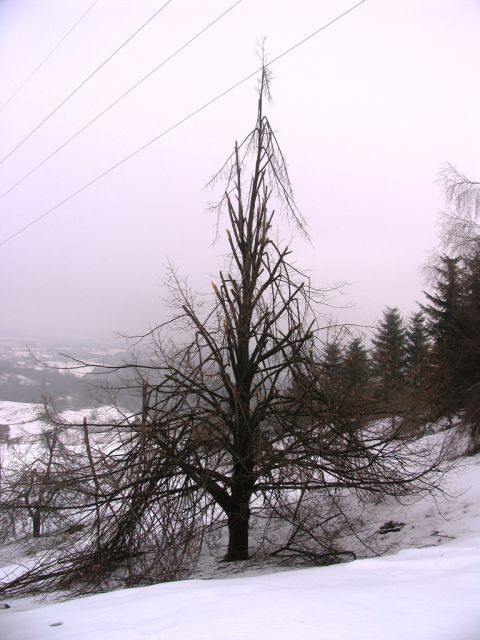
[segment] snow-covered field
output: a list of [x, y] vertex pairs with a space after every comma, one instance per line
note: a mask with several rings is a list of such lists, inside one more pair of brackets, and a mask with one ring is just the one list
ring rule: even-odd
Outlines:
[[26, 433], [34, 434], [39, 433], [46, 427], [45, 422], [38, 417], [42, 410], [42, 406], [29, 403], [0, 401], [0, 424], [4, 424], [10, 426], [10, 438], [17, 438], [21, 437]]
[[[0, 401], [0, 424], [4, 424], [10, 427], [9, 437], [12, 439], [21, 438], [31, 435], [37, 435], [48, 429], [48, 423], [40, 417], [45, 410], [41, 404], [5, 401]], [[108, 406], [101, 406], [91, 410], [87, 409], [81, 410], [66, 410], [59, 413], [60, 418], [67, 423], [71, 423], [74, 425], [81, 425], [84, 417], [92, 424], [101, 423], [107, 423], [116, 419], [121, 419], [123, 415], [120, 411]]]
[[[197, 574], [199, 579], [122, 590], [60, 602], [29, 598], [0, 600], [10, 605], [10, 609], [0, 609], [0, 640], [174, 640], [281, 639], [319, 640], [480, 640], [480, 455], [463, 458], [445, 472], [443, 482], [444, 496], [425, 496], [421, 500], [400, 505], [388, 499], [367, 508], [358, 506], [362, 537], [375, 547], [391, 554], [325, 567], [270, 572], [257, 558], [245, 563], [213, 565]], [[0, 566], [13, 562], [0, 551]]]
[[480, 636], [480, 537], [471, 536], [440, 546], [415, 550], [405, 550], [395, 555], [320, 568], [307, 569], [250, 577], [215, 580], [191, 580], [101, 594], [28, 610], [17, 610], [13, 601], [11, 609], [1, 611], [0, 628], [3, 640], [137, 640], [218, 640], [255, 639], [290, 640], [294, 638], [305, 640], [478, 640]]

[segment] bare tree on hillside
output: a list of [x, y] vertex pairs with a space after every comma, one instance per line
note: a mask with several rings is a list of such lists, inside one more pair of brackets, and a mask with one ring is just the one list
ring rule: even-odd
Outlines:
[[[396, 495], [430, 487], [429, 464], [414, 465], [408, 443], [382, 428], [362, 429], [358, 414], [331, 401], [321, 382], [321, 330], [315, 308], [322, 300], [322, 292], [313, 288], [307, 276], [293, 266], [289, 247], [276, 240], [276, 204], [300, 232], [305, 234], [305, 223], [295, 204], [284, 158], [264, 110], [263, 100], [269, 85], [266, 70], [262, 71], [255, 127], [233, 152], [218, 175], [227, 181], [218, 209], [220, 226], [225, 220], [231, 260], [212, 285], [211, 300], [200, 302], [172, 271], [171, 276], [175, 343], [156, 328], [144, 337], [151, 342], [151, 359], [117, 368], [131, 378], [125, 383], [141, 389], [143, 402], [137, 414], [117, 423], [110, 447], [96, 452], [91, 461], [95, 472], [95, 510], [90, 500], [90, 537], [79, 546], [67, 549], [3, 588], [20, 591], [36, 585], [51, 588], [70, 586], [75, 579], [99, 588], [120, 569], [131, 583], [159, 579], [159, 569], [168, 557], [183, 567], [196, 558], [202, 545], [226, 521], [228, 537], [225, 561], [242, 561], [248, 559], [252, 508], [277, 515], [280, 506], [294, 503], [297, 495], [319, 494], [334, 505], [339, 491]], [[288, 519], [295, 526], [309, 526], [300, 522], [301, 510], [293, 510]], [[322, 555], [320, 534], [309, 537], [318, 544], [317, 557]]]

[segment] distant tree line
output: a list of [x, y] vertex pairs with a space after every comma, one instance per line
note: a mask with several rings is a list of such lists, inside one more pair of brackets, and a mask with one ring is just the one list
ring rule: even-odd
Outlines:
[[426, 301], [407, 319], [402, 318], [398, 308], [386, 308], [368, 347], [358, 337], [345, 345], [337, 342], [327, 345], [324, 351], [322, 364], [324, 375], [337, 395], [359, 403], [363, 407], [370, 406], [369, 418], [379, 412], [387, 412], [407, 430], [421, 429], [428, 423], [444, 418], [451, 421], [456, 417], [470, 439], [471, 451], [478, 451], [480, 444], [480, 230], [477, 219], [480, 208], [480, 184], [467, 179], [449, 165], [443, 173], [443, 183], [452, 209], [442, 217], [442, 253], [434, 255], [427, 267], [429, 290], [425, 292]]

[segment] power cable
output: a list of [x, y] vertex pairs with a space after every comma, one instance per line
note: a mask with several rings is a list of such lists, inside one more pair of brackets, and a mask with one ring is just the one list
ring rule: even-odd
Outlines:
[[[0, 247], [13, 239], [94, 184], [140, 153], [160, 139], [192, 118], [216, 102], [235, 89], [249, 80], [261, 71], [263, 67], [259, 67], [254, 71], [243, 78], [177, 122], [126, 156], [56, 204], [22, 227], [1, 242]], [[347, 15], [366, 2], [366, 0], [360, 0], [360, 1], [292, 46], [287, 49], [270, 61], [263, 66], [268, 67], [272, 65]]]
[[47, 162], [68, 145], [82, 133], [121, 101], [144, 82], [186, 48], [216, 23], [220, 20], [244, 0], [238, 0], [202, 29], [148, 73], [122, 94], [118, 98], [79, 129], [69, 138], [36, 165], [8, 189], [0, 194], [0, 200], [10, 193]]
[[167, 0], [163, 6], [159, 9], [144, 23], [132, 34], [92, 72], [46, 116], [5, 156], [0, 161], [0, 165], [2, 164], [16, 151], [44, 124], [63, 106], [99, 71], [136, 36], [155, 18], [174, 0]]
[[39, 70], [55, 52], [87, 15], [100, 0], [95, 0], [80, 17], [51, 50], [33, 70], [30, 74], [17, 88], [7, 100], [0, 107], [0, 112], [2, 112], [26, 85]]

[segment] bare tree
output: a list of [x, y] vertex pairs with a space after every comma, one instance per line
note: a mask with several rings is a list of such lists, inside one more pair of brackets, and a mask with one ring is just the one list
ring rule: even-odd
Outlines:
[[[81, 580], [98, 589], [120, 567], [130, 582], [159, 579], [158, 567], [168, 556], [183, 567], [196, 558], [209, 537], [226, 521], [228, 537], [225, 561], [247, 560], [252, 509], [276, 516], [301, 495], [302, 509], [293, 509], [287, 520], [296, 528], [308, 526], [300, 516], [306, 496], [318, 494], [335, 505], [339, 490], [396, 495], [431, 487], [429, 474], [432, 464], [413, 465], [409, 444], [395, 433], [377, 426], [367, 430], [350, 407], [344, 412], [336, 399], [333, 403], [322, 386], [320, 373], [322, 331], [315, 309], [324, 297], [321, 291], [312, 287], [308, 278], [290, 262], [290, 248], [276, 240], [275, 206], [305, 235], [305, 223], [296, 206], [284, 158], [264, 110], [263, 100], [269, 89], [266, 69], [261, 75], [255, 127], [235, 149], [217, 176], [226, 180], [225, 192], [218, 206], [219, 229], [225, 221], [230, 254], [229, 262], [212, 285], [213, 295], [205, 303], [195, 297], [172, 269], [170, 277], [174, 318], [168, 326], [174, 328], [171, 340], [160, 327], [143, 337], [151, 346], [151, 358], [116, 368], [126, 374], [125, 385], [141, 389], [142, 403], [137, 413], [120, 420], [112, 427], [110, 443], [88, 455], [94, 498], [84, 508], [82, 517], [90, 523], [87, 542], [45, 560], [43, 564], [3, 588], [21, 590], [41, 583], [45, 589], [71, 585], [72, 579]], [[291, 533], [281, 547], [298, 550], [299, 535]], [[321, 547], [321, 534], [307, 535], [311, 554], [313, 541]], [[329, 538], [328, 556], [335, 555]]]
[[448, 162], [441, 171], [439, 178], [442, 187], [450, 210], [442, 214], [442, 225], [441, 238], [443, 250], [455, 257], [471, 257], [478, 254], [480, 233], [478, 221], [480, 213], [480, 182], [469, 179], [454, 166]]
[[2, 489], [0, 497], [0, 537], [5, 541], [22, 536], [28, 536], [29, 532], [34, 538], [38, 538], [52, 528], [59, 526], [58, 518], [65, 522], [64, 518], [57, 510], [58, 502], [62, 502], [67, 487], [64, 481], [66, 469], [69, 465], [68, 458], [59, 433], [56, 429], [50, 428], [37, 435], [25, 437], [23, 442], [9, 444], [7, 450], [6, 463], [1, 471], [1, 479]]

